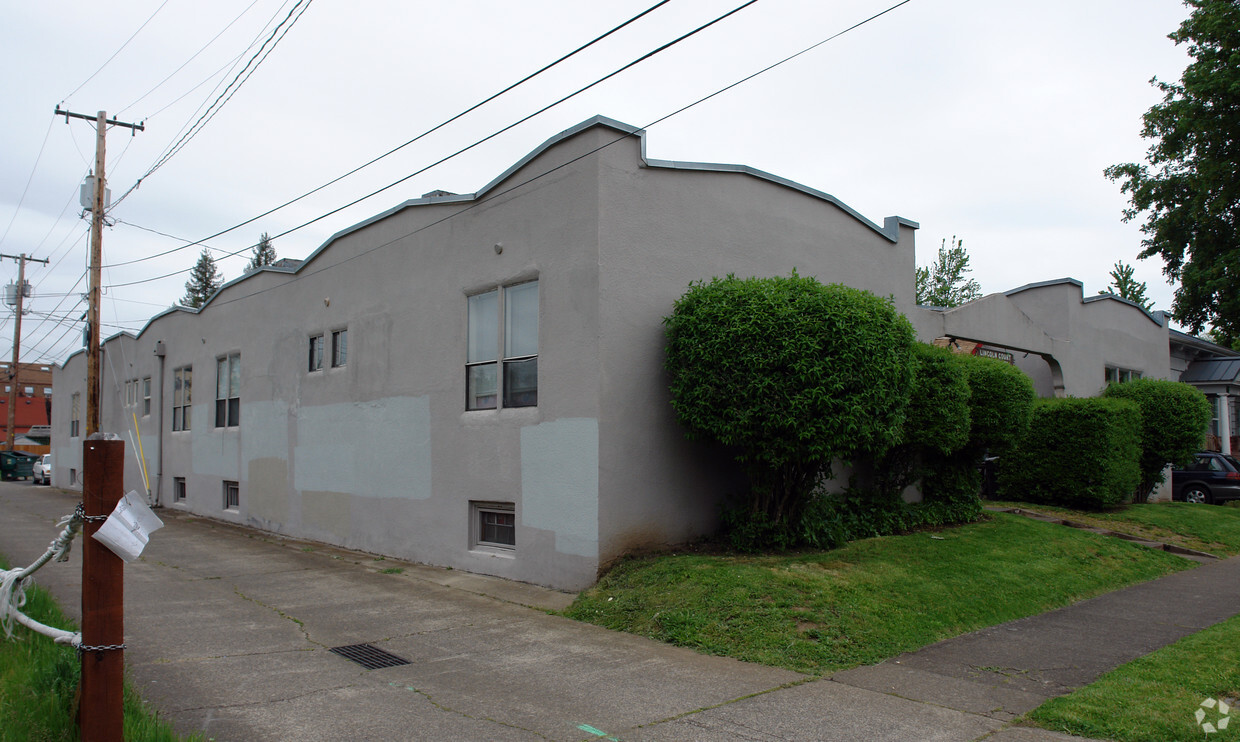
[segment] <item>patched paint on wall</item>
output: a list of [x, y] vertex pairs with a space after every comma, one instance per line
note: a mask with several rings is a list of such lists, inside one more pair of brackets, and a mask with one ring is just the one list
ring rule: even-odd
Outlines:
[[247, 468], [248, 477], [246, 495], [246, 510], [252, 518], [263, 519], [279, 523], [287, 523], [289, 519], [288, 464], [283, 458], [264, 458], [249, 460]]
[[576, 419], [563, 419], [521, 428], [521, 459], [522, 497], [520, 509], [522, 525], [554, 532], [556, 552], [587, 557], [598, 557], [598, 495], [599, 429], [597, 419]]
[[[240, 433], [238, 428], [214, 428], [214, 404], [193, 405], [191, 416], [194, 433], [191, 446], [193, 474], [206, 475], [229, 479], [237, 477], [240, 454]], [[208, 431], [205, 435], [200, 431]]]
[[244, 456], [247, 465], [257, 459], [285, 459], [289, 452], [288, 429], [288, 405], [284, 400], [276, 399], [271, 401], [247, 402], [241, 405], [241, 425], [245, 438]]
[[356, 493], [361, 496], [390, 498], [429, 499], [431, 495], [431, 431], [429, 397], [391, 397], [366, 402], [337, 404], [301, 408], [298, 418], [294, 459], [294, 487], [303, 491]]
[[310, 491], [303, 491], [301, 497], [302, 523], [308, 528], [341, 540], [347, 539], [352, 529], [351, 508], [352, 496], [338, 492]]

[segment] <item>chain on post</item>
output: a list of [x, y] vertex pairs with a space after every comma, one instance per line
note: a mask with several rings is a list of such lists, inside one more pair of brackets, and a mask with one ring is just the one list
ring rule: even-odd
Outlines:
[[79, 502], [75, 510], [75, 515], [85, 522], [101, 522], [106, 521], [109, 516], [107, 515], [99, 515], [89, 516], [85, 514], [84, 507], [84, 503]]
[[123, 644], [101, 645], [78, 645], [76, 647], [79, 657], [86, 652], [91, 652], [117, 650], [123, 650], [127, 648], [127, 644], [121, 643]]

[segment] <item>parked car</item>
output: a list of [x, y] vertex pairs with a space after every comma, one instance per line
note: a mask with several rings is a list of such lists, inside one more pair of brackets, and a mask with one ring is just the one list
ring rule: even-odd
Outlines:
[[50, 485], [51, 467], [51, 454], [43, 454], [38, 460], [34, 462], [32, 469], [32, 480], [36, 484]]
[[1178, 501], [1213, 504], [1234, 499], [1240, 499], [1240, 462], [1231, 456], [1215, 452], [1200, 452], [1195, 455], [1193, 462], [1185, 469], [1172, 471], [1173, 500]]

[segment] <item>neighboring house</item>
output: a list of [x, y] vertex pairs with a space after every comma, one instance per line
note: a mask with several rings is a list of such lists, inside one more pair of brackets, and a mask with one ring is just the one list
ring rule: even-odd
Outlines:
[[1171, 353], [1173, 366], [1179, 373], [1178, 379], [1194, 386], [1206, 394], [1212, 405], [1213, 417], [1207, 437], [1207, 449], [1229, 454], [1240, 451], [1240, 404], [1240, 353], [1197, 337], [1173, 330], [1171, 334]]
[[[18, 363], [18, 394], [28, 397], [36, 397], [50, 401], [53, 395], [53, 367], [47, 364]], [[0, 378], [4, 378], [4, 395], [8, 394], [12, 385], [14, 376], [11, 371], [11, 362], [0, 362]]]
[[1010, 355], [1012, 361], [1033, 379], [1036, 391], [1042, 397], [1095, 397], [1109, 383], [1144, 377], [1174, 379], [1169, 354], [1169, 330], [1165, 313], [1147, 311], [1135, 303], [1110, 294], [1085, 295], [1081, 281], [1065, 278], [1026, 285], [1006, 292], [988, 295], [959, 307], [949, 309], [922, 307], [911, 317], [922, 340], [976, 344]]
[[[691, 282], [721, 276], [809, 275], [891, 296], [898, 311], [913, 312], [914, 223], [894, 216], [875, 224], [825, 193], [747, 167], [658, 161], [644, 157], [644, 132], [600, 116], [555, 136], [474, 195], [435, 193], [407, 202], [336, 234], [306, 259], [264, 267], [224, 285], [200, 310], [174, 308], [154, 317], [137, 336], [120, 334], [103, 342], [101, 429], [128, 437], [135, 418], [155, 501], [198, 514], [381, 554], [569, 589], [586, 588], [606, 564], [632, 549], [682, 542], [715, 529], [721, 499], [746, 485], [716, 449], [686, 441], [668, 403], [662, 320]], [[57, 404], [52, 423], [56, 482], [77, 483], [81, 468], [86, 358], [79, 351], [56, 370]], [[141, 490], [143, 466], [127, 452], [124, 486]]]
[[[50, 453], [50, 447], [45, 437], [49, 421], [48, 412], [48, 404], [44, 398], [19, 395], [16, 399], [14, 418], [15, 439], [13, 449], [33, 453]], [[8, 397], [0, 395], [0, 446], [8, 439]]]

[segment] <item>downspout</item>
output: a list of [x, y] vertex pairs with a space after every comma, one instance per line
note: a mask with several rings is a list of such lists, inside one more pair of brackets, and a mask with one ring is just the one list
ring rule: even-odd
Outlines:
[[164, 416], [165, 412], [164, 385], [166, 347], [162, 340], [156, 343], [154, 351], [159, 360], [159, 379], [158, 383], [159, 397], [159, 406], [157, 436], [158, 442], [156, 456], [156, 467], [154, 493], [154, 505], [157, 507], [161, 506], [163, 447], [165, 438], [164, 433]]

